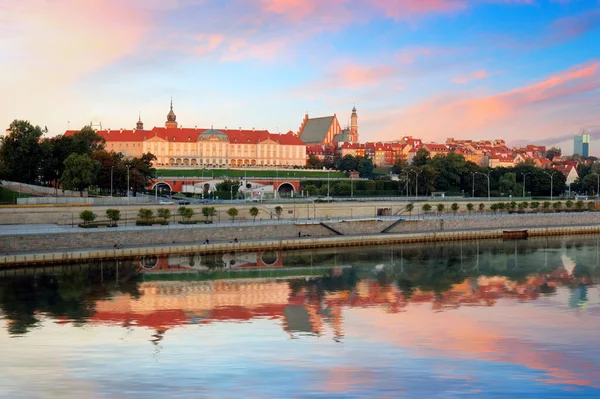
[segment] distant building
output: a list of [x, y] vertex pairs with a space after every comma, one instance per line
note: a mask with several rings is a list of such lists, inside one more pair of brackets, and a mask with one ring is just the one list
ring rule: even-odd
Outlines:
[[358, 119], [356, 107], [353, 107], [351, 117], [351, 123], [346, 129], [342, 129], [336, 115], [313, 118], [309, 118], [308, 114], [305, 115], [298, 132], [299, 139], [307, 145], [325, 145], [349, 143], [355, 143], [359, 141], [358, 130]]
[[576, 135], [574, 138], [574, 154], [578, 154], [584, 157], [589, 157], [590, 153], [590, 135], [583, 133], [580, 135]]

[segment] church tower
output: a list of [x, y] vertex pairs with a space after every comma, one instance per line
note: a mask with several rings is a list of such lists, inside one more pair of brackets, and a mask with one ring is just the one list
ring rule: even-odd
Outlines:
[[173, 110], [173, 106], [171, 98], [170, 109], [170, 110], [167, 116], [167, 120], [165, 123], [165, 127], [168, 128], [176, 128], [178, 127], [178, 123], [176, 121], [176, 116]]
[[143, 130], [144, 128], [143, 122], [141, 120], [141, 114], [140, 112], [138, 119], [138, 121], [136, 123], [136, 130]]
[[353, 134], [358, 134], [358, 119], [356, 107], [354, 106], [352, 110], [351, 119], [351, 124], [350, 129]]

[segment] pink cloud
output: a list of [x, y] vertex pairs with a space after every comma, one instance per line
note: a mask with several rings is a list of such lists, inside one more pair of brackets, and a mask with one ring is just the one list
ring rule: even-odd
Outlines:
[[465, 84], [475, 80], [485, 79], [489, 76], [485, 69], [481, 69], [464, 75], [458, 76], [453, 79], [453, 82], [459, 84]]
[[357, 88], [372, 85], [378, 85], [383, 81], [395, 76], [396, 72], [392, 66], [382, 65], [375, 66], [359, 65], [343, 65], [335, 74], [335, 80], [338, 86], [343, 86], [353, 88]]
[[598, 28], [600, 25], [600, 9], [596, 9], [591, 11], [576, 15], [556, 20], [550, 27], [551, 34], [550, 35], [550, 40], [554, 42], [560, 42], [571, 39], [571, 38], [585, 34], [594, 29]]
[[394, 139], [403, 134], [409, 134], [429, 140], [441, 140], [446, 137], [483, 138], [503, 137], [507, 139], [520, 138], [525, 134], [531, 139], [540, 138], [549, 138], [555, 135], [564, 135], [565, 131], [576, 131], [582, 126], [590, 125], [594, 123], [593, 103], [584, 96], [600, 88], [600, 61], [592, 61], [549, 76], [538, 82], [499, 94], [483, 96], [468, 92], [452, 93], [422, 102], [401, 112], [389, 112], [378, 116], [372, 115], [370, 121], [364, 121], [363, 126], [367, 124], [378, 125], [380, 133], [378, 139]]

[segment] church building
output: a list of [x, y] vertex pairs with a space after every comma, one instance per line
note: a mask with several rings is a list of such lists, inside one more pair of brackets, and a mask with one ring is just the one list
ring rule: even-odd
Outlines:
[[353, 107], [349, 125], [346, 129], [342, 129], [336, 115], [314, 118], [310, 118], [306, 113], [298, 132], [299, 139], [308, 145], [341, 145], [344, 143], [356, 143], [359, 141], [358, 128], [358, 119], [356, 107]]

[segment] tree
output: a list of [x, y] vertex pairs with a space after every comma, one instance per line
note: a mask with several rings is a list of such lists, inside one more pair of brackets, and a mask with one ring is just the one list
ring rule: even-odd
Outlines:
[[227, 209], [227, 213], [231, 218], [233, 222], [238, 214], [238, 209], [234, 207]]
[[580, 210], [584, 208], [585, 205], [583, 201], [582, 200], [578, 200], [575, 204], [576, 209], [580, 209]]
[[201, 211], [203, 216], [206, 218], [206, 223], [208, 223], [208, 220], [210, 217], [212, 222], [212, 219], [216, 213], [216, 209], [213, 207], [203, 207]]
[[552, 147], [546, 151], [546, 158], [550, 160], [551, 160], [555, 157], [561, 157], [562, 153], [562, 150], [558, 147]]
[[276, 206], [275, 208], [275, 212], [278, 218], [279, 219], [280, 219], [283, 211], [283, 208], [280, 206]]
[[313, 154], [309, 154], [309, 157], [307, 161], [307, 166], [314, 169], [320, 169], [323, 167], [323, 163], [317, 156]]
[[154, 213], [152, 209], [145, 208], [141, 208], [138, 212], [138, 218], [143, 220], [144, 222], [149, 224], [151, 219], [153, 219], [154, 215]]
[[558, 202], [554, 202], [552, 206], [555, 210], [560, 210], [562, 207], [562, 202], [560, 201], [556, 201]]
[[170, 209], [164, 208], [159, 208], [157, 211], [157, 216], [165, 220], [165, 222], [168, 222], [168, 220], [171, 216], [171, 212]]
[[191, 208], [183, 206], [180, 206], [177, 211], [184, 221], [189, 222], [194, 215], [195, 215], [195, 211]]
[[455, 216], [459, 208], [459, 205], [457, 203], [453, 203], [451, 206], [451, 209], [453, 212]]
[[220, 183], [216, 184], [216, 187], [217, 191], [225, 192], [230, 193], [231, 198], [229, 199], [233, 199], [233, 196], [238, 192], [240, 185], [241, 185], [239, 181], [235, 181], [228, 179], [226, 179]]
[[114, 209], [107, 209], [106, 212], [106, 216], [111, 222], [110, 226], [115, 227], [117, 226], [117, 222], [119, 221], [121, 216], [120, 214], [120, 210]]
[[409, 215], [410, 217], [414, 208], [414, 205], [411, 203], [410, 203], [405, 206], [405, 210], [409, 212]]
[[485, 208], [485, 204], [484, 203], [480, 203], [478, 206], [480, 212], [483, 212]]
[[548, 201], [544, 201], [542, 205], [543, 209], [549, 209], [551, 205], [552, 204]]
[[474, 205], [472, 203], [468, 203], [466, 206], [469, 213], [470, 214], [473, 210], [474, 209]]
[[47, 130], [43, 130], [38, 126], [34, 126], [27, 121], [21, 120], [14, 120], [9, 126], [10, 134], [2, 138], [0, 145], [0, 163], [5, 171], [5, 179], [13, 181], [33, 184], [36, 182], [42, 158], [42, 149], [40, 145], [40, 140], [42, 136]]
[[534, 210], [537, 210], [539, 207], [540, 203], [536, 201], [532, 201], [530, 205], [530, 208]]
[[591, 210], [596, 210], [596, 207], [594, 201], [589, 201], [587, 205], [588, 209]]
[[97, 215], [93, 213], [93, 212], [89, 210], [84, 210], [86, 211], [82, 211], [79, 216], [82, 220], [84, 225], [88, 225], [96, 219]]
[[443, 213], [445, 208], [445, 205], [440, 203], [436, 206], [438, 212], [441, 213]]
[[372, 178], [374, 166], [373, 161], [371, 158], [365, 155], [366, 156], [361, 156], [357, 157], [357, 169], [361, 178]]
[[518, 208], [520, 211], [524, 211], [528, 206], [529, 205], [528, 202], [521, 202], [518, 204]]
[[73, 141], [76, 148], [76, 152], [81, 154], [86, 153], [90, 155], [94, 152], [99, 150], [103, 150], [105, 145], [106, 140], [95, 131], [91, 126], [85, 126], [76, 132], [72, 135]]
[[565, 203], [565, 205], [567, 209], [571, 209], [572, 208], [574, 204], [572, 200], [567, 200]]
[[251, 207], [249, 210], [250, 215], [252, 216], [254, 221], [255, 221], [259, 213], [259, 209], [256, 207]]
[[412, 165], [416, 167], [419, 167], [427, 165], [430, 160], [430, 154], [428, 150], [424, 148], [420, 148], [415, 155], [412, 160]]
[[99, 164], [91, 159], [87, 154], [77, 154], [73, 153], [64, 161], [65, 169], [60, 179], [63, 189], [78, 190], [82, 197], [84, 189], [90, 186], [94, 181], [99, 168]]
[[349, 171], [358, 170], [359, 161], [358, 158], [353, 156], [353, 155], [348, 154], [343, 157], [339, 159], [336, 165], [336, 169], [340, 171]]
[[429, 204], [424, 204], [422, 208], [423, 211], [426, 212], [430, 212], [432, 210], [432, 206]]
[[394, 164], [391, 169], [392, 173], [396, 174], [400, 174], [404, 169], [408, 167], [408, 163], [405, 156], [401, 155], [403, 156], [397, 156], [395, 160]]
[[314, 195], [318, 193], [318, 188], [313, 184], [308, 184], [303, 187], [306, 196], [313, 194]]
[[[152, 162], [156, 160], [156, 158], [152, 153], [147, 153], [138, 158], [134, 158], [126, 162], [126, 164], [130, 165], [129, 174], [129, 181], [134, 198], [138, 191], [146, 189], [152, 182], [156, 172], [154, 168], [152, 168]], [[125, 177], [127, 173], [125, 169]]]

